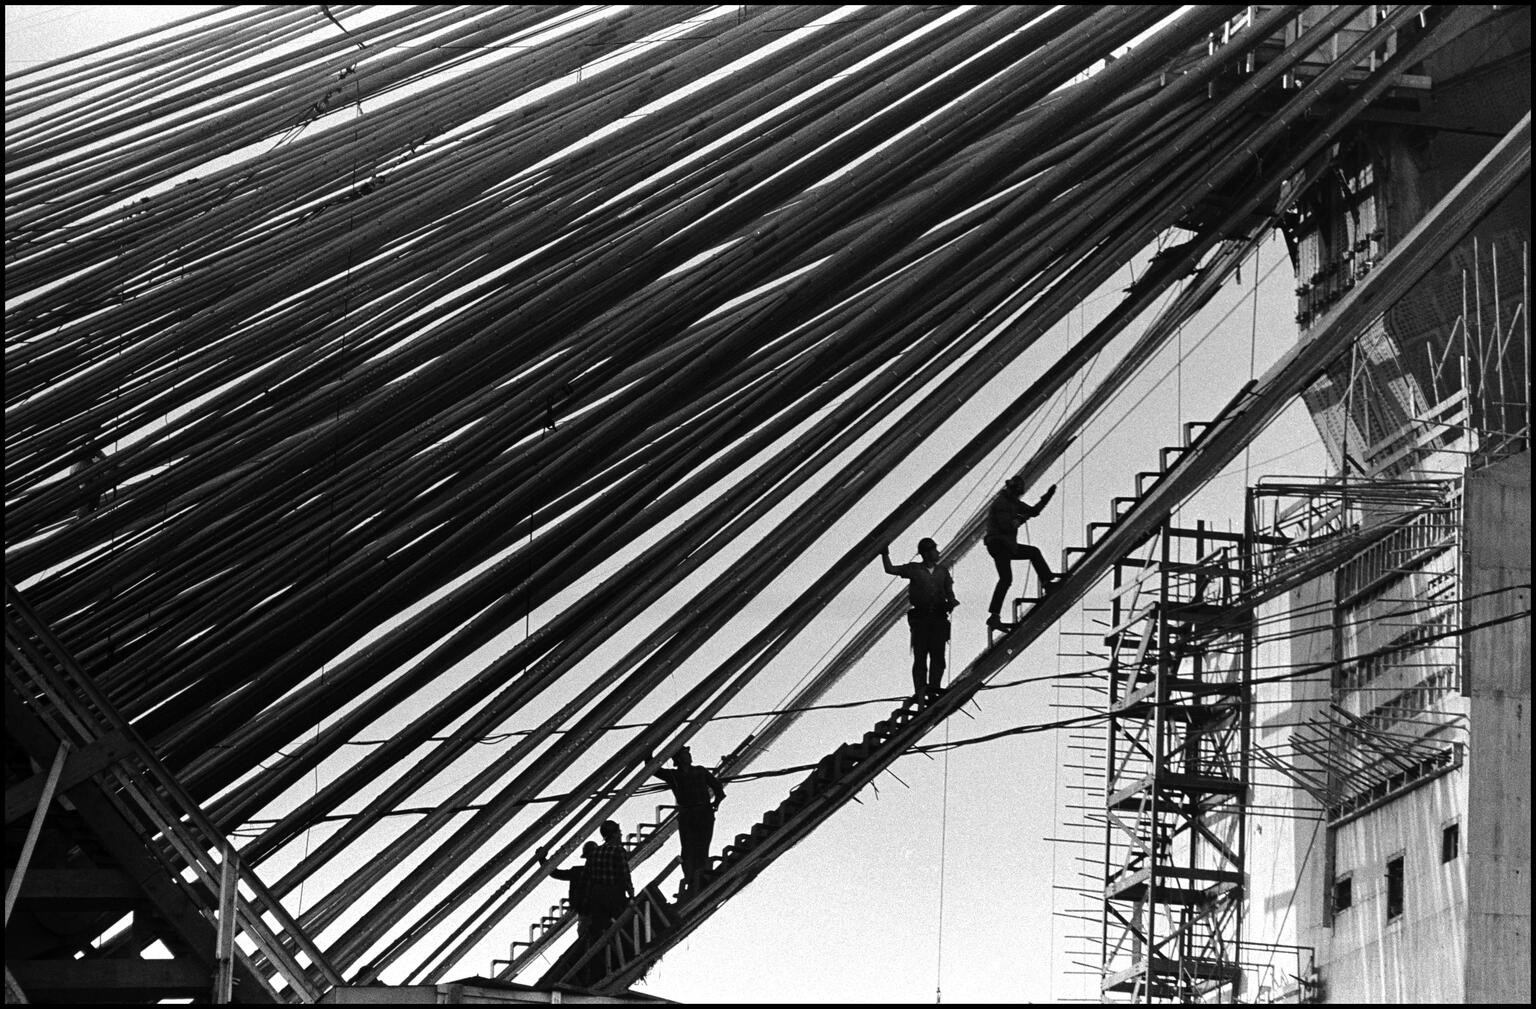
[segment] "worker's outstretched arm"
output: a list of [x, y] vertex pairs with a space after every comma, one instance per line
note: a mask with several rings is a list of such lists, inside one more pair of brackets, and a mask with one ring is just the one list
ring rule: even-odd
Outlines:
[[1018, 513], [1021, 518], [1027, 521], [1039, 515], [1045, 508], [1055, 491], [1055, 485], [1051, 485], [1036, 503], [1032, 505], [1022, 499], [1018, 503]]
[[896, 575], [900, 574], [896, 567], [891, 563], [888, 546], [883, 546], [880, 552], [880, 556], [885, 573], [889, 575]]

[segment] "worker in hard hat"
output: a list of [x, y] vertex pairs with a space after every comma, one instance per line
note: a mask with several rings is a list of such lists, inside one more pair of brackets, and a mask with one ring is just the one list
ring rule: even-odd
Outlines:
[[932, 538], [924, 538], [918, 543], [919, 562], [896, 565], [891, 564], [888, 547], [882, 547], [880, 555], [886, 573], [908, 579], [908, 618], [913, 656], [914, 698], [920, 701], [935, 695], [942, 687], [946, 649], [950, 636], [950, 613], [958, 605], [950, 572], [941, 562], [937, 545]]
[[694, 763], [689, 747], [683, 746], [673, 754], [673, 769], [659, 768], [654, 774], [668, 784], [673, 793], [678, 815], [682, 868], [685, 888], [694, 892], [704, 884], [704, 875], [709, 866], [710, 848], [716, 811], [725, 794], [722, 784], [712, 771]]
[[1024, 480], [1017, 475], [1008, 479], [989, 505], [984, 543], [997, 568], [998, 580], [991, 599], [987, 624], [990, 629], [1006, 630], [1014, 626], [1001, 618], [1002, 607], [1013, 580], [1012, 560], [1028, 560], [1034, 568], [1043, 592], [1060, 578], [1051, 569], [1040, 550], [1032, 545], [1019, 543], [1017, 536], [1020, 524], [1040, 514], [1055, 492], [1056, 486], [1052, 485], [1033, 506], [1025, 502], [1022, 496], [1026, 488]]
[[[571, 912], [576, 915], [578, 924], [578, 941], [583, 947], [592, 946], [610, 919], [599, 917], [593, 891], [591, 863], [596, 856], [600, 846], [594, 841], [588, 841], [583, 845], [582, 852], [586, 864], [552, 869], [549, 874], [553, 878], [569, 882], [568, 905]], [[535, 851], [541, 866], [548, 861], [547, 850], [541, 847]]]

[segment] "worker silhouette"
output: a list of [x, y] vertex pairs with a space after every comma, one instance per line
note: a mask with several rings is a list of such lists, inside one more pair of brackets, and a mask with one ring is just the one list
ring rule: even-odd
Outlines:
[[984, 543], [996, 566], [998, 579], [990, 604], [987, 626], [992, 629], [1007, 630], [1014, 625], [1001, 619], [1001, 609], [1013, 580], [1012, 560], [1028, 560], [1034, 567], [1043, 592], [1058, 580], [1059, 576], [1051, 570], [1040, 550], [1032, 545], [1017, 543], [1017, 533], [1020, 523], [1039, 515], [1056, 491], [1056, 485], [1049, 487], [1036, 504], [1030, 505], [1021, 499], [1026, 486], [1022, 477], [1015, 476], [1008, 479], [989, 505]]
[[722, 784], [712, 771], [693, 763], [690, 747], [682, 746], [673, 756], [673, 769], [660, 768], [654, 773], [672, 789], [678, 813], [683, 885], [685, 890], [695, 890], [703, 885], [703, 876], [708, 868], [715, 813], [725, 794]]
[[628, 859], [628, 853], [623, 844], [622, 830], [617, 822], [608, 819], [601, 825], [600, 832], [603, 842], [586, 861], [587, 879], [595, 930], [598, 935], [622, 913], [634, 894]]
[[[600, 920], [593, 900], [592, 873], [591, 863], [600, 847], [596, 841], [588, 841], [583, 846], [582, 851], [586, 864], [563, 869], [555, 868], [549, 873], [553, 878], [569, 882], [568, 901], [571, 912], [577, 916], [578, 943], [583, 947], [590, 946], [601, 933]], [[540, 865], [547, 864], [547, 850], [541, 847], [535, 851]]]
[[934, 539], [924, 538], [918, 542], [919, 563], [891, 564], [888, 547], [882, 547], [880, 555], [886, 573], [908, 579], [909, 610], [907, 616], [912, 637], [914, 698], [920, 701], [940, 693], [945, 666], [945, 649], [950, 636], [950, 613], [957, 605], [950, 573], [941, 563], [938, 549]]

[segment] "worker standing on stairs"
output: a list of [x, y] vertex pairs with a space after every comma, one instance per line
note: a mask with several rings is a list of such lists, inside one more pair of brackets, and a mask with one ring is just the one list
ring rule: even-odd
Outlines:
[[623, 831], [616, 821], [606, 820], [599, 829], [603, 842], [586, 864], [595, 931], [599, 934], [622, 913], [634, 894], [628, 859], [628, 853], [623, 844]]
[[991, 599], [987, 624], [989, 629], [1006, 630], [1014, 626], [1001, 618], [1002, 607], [1013, 580], [1012, 560], [1028, 560], [1036, 570], [1042, 593], [1060, 578], [1050, 568], [1040, 550], [1032, 545], [1017, 543], [1017, 531], [1021, 523], [1040, 514], [1055, 492], [1056, 486], [1052, 484], [1034, 506], [1021, 499], [1026, 486], [1021, 476], [1010, 477], [989, 505], [984, 543], [996, 566], [998, 581]]
[[682, 746], [673, 756], [673, 769], [660, 768], [654, 773], [672, 789], [678, 813], [681, 853], [680, 857], [684, 888], [694, 892], [704, 884], [703, 876], [709, 865], [709, 855], [716, 811], [725, 794], [722, 784], [712, 771], [693, 763], [690, 747]]
[[908, 617], [913, 655], [914, 698], [920, 702], [941, 691], [945, 662], [945, 650], [950, 637], [950, 612], [957, 606], [951, 574], [940, 562], [940, 555], [934, 539], [924, 538], [917, 544], [921, 562], [896, 565], [891, 564], [888, 547], [882, 547], [880, 555], [886, 573], [908, 579], [909, 605]]
[[[586, 841], [582, 850], [586, 864], [565, 869], [555, 868], [550, 873], [552, 878], [569, 882], [568, 904], [571, 912], [577, 916], [578, 942], [584, 947], [592, 944], [600, 933], [594, 906], [591, 881], [591, 862], [596, 856], [599, 846], [595, 841]], [[544, 865], [548, 859], [547, 850], [541, 847], [535, 852], [540, 865]]]

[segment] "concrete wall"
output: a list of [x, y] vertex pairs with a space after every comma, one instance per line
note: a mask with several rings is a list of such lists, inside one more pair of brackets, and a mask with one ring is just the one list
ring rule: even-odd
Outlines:
[[[1462, 823], [1467, 785], [1465, 771], [1454, 771], [1334, 830], [1335, 876], [1350, 875], [1353, 892], [1352, 906], [1336, 913], [1322, 973], [1329, 1003], [1455, 1003], [1463, 1001], [1466, 952], [1466, 853], [1448, 862], [1441, 862], [1441, 832], [1447, 824]], [[1388, 918], [1386, 868], [1388, 860], [1400, 856], [1405, 860], [1402, 914]]]
[[[1288, 946], [1317, 945], [1316, 931], [1323, 921], [1322, 869], [1324, 850], [1320, 803], [1283, 774], [1257, 760], [1253, 764], [1253, 784], [1246, 856], [1249, 900], [1244, 923], [1244, 941]], [[1262, 607], [1257, 615], [1264, 637], [1255, 650], [1255, 677], [1261, 679], [1310, 663], [1330, 661], [1333, 653], [1332, 577], [1314, 580], [1284, 599]], [[1312, 677], [1257, 684], [1254, 692], [1253, 743], [1314, 773], [1310, 761], [1292, 756], [1290, 737], [1294, 724], [1322, 713], [1330, 696], [1327, 672]], [[1254, 997], [1267, 988], [1270, 995], [1294, 989], [1294, 976], [1311, 966], [1294, 953], [1254, 951], [1248, 957], [1259, 965], [1249, 972], [1245, 995]]]
[[[1442, 835], [1448, 825], [1464, 831], [1469, 777], [1464, 766], [1331, 828], [1328, 839], [1333, 880], [1349, 877], [1353, 893], [1352, 905], [1335, 913], [1320, 961], [1329, 1003], [1463, 1002], [1467, 945], [1467, 860], [1464, 849], [1448, 862], [1442, 859]], [[1401, 736], [1429, 736], [1439, 744], [1466, 741], [1466, 700], [1455, 693], [1455, 650], [1453, 641], [1412, 650], [1363, 679], [1352, 676], [1335, 693], [1337, 704], [1360, 717], [1383, 705], [1400, 720], [1383, 728]], [[1382, 584], [1370, 594], [1339, 611], [1344, 654], [1356, 655], [1387, 647], [1435, 618], [1454, 620], [1457, 610], [1456, 551], [1447, 551], [1428, 560], [1423, 567]], [[1388, 915], [1387, 863], [1399, 857], [1403, 862], [1403, 896], [1401, 913]], [[1438, 684], [1431, 693], [1406, 702], [1403, 691], [1428, 682]], [[1383, 754], [1380, 749], [1349, 747], [1353, 754]], [[1426, 609], [1431, 600], [1444, 601], [1444, 608]]]
[[1470, 913], [1465, 989], [1468, 1002], [1527, 1004], [1531, 998], [1531, 878], [1530, 874], [1531, 774], [1530, 719], [1531, 683], [1530, 593], [1531, 573], [1530, 456], [1528, 452], [1468, 474], [1466, 482], [1464, 570], [1466, 626], [1475, 627], [1522, 611], [1525, 616], [1469, 632], [1464, 643], [1464, 659], [1472, 719], [1471, 786], [1464, 837], [1468, 861]]

